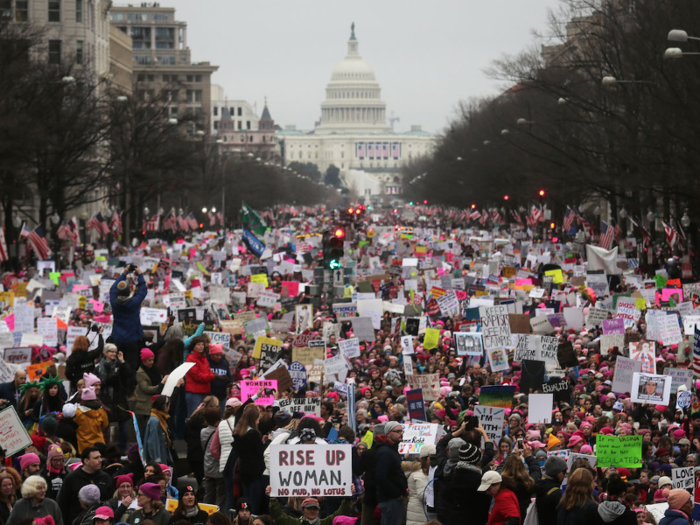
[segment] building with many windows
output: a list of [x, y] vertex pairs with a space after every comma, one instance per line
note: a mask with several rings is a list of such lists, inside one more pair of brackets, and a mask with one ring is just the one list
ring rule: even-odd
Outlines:
[[418, 157], [430, 154], [435, 144], [434, 137], [414, 124], [408, 132], [401, 133], [393, 131], [392, 125], [387, 124], [386, 104], [381, 98], [381, 89], [371, 66], [360, 56], [353, 23], [346, 56], [334, 69], [326, 89], [326, 100], [321, 103], [321, 118], [312, 131], [297, 130], [293, 125], [278, 133], [285, 165], [291, 162], [315, 163], [323, 174], [332, 164], [341, 170], [341, 178], [346, 186], [368, 202], [381, 200], [382, 196], [389, 195], [391, 200], [401, 193], [402, 184], [400, 172], [402, 165]]
[[170, 118], [180, 118], [185, 115], [197, 118], [196, 130], [206, 131], [210, 128], [211, 102], [211, 75], [219, 68], [207, 62], [192, 63], [190, 49], [187, 44], [187, 23], [176, 20], [174, 8], [162, 7], [158, 2], [123, 6], [112, 6], [110, 10], [110, 20], [113, 25], [131, 37], [132, 41], [133, 72], [135, 79], [135, 95], [144, 101], [160, 95], [164, 92], [169, 100], [168, 109]]
[[243, 130], [254, 131], [258, 131], [258, 116], [253, 105], [243, 100], [230, 100], [226, 95], [223, 86], [212, 84], [211, 95], [211, 136], [218, 136], [219, 122], [225, 113], [232, 122], [233, 129], [241, 131]]

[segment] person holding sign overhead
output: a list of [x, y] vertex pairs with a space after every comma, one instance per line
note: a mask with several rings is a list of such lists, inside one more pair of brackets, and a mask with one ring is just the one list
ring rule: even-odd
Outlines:
[[[138, 365], [139, 352], [142, 346], [141, 342], [145, 337], [140, 318], [140, 311], [141, 305], [148, 292], [144, 277], [139, 267], [129, 263], [110, 288], [110, 302], [113, 315], [113, 328], [111, 336], [112, 342], [116, 343], [130, 367], [135, 370]], [[126, 277], [132, 273], [137, 274], [137, 291], [133, 294]]]
[[[270, 514], [274, 518], [276, 525], [332, 525], [337, 516], [348, 516], [352, 514], [353, 510], [352, 500], [349, 498], [344, 498], [342, 503], [336, 512], [322, 519], [319, 519], [320, 507], [318, 500], [312, 497], [307, 498], [302, 501], [300, 506], [302, 514], [301, 518], [295, 518], [284, 513], [277, 499], [273, 497], [270, 500]], [[265, 493], [268, 497], [272, 490], [272, 486], [267, 486]], [[352, 484], [351, 489], [354, 495], [355, 488]]]

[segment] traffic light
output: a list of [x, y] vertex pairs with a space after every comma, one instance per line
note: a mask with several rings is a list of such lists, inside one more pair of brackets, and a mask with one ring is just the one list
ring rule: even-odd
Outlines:
[[545, 199], [545, 192], [544, 190], [540, 190], [539, 193], [539, 199], [541, 203], [544, 203]]
[[551, 222], [550, 225], [550, 229], [552, 229], [552, 230], [556, 228], [556, 224], [553, 222]]
[[325, 269], [332, 270], [341, 268], [341, 260], [344, 255], [344, 251], [343, 244], [346, 233], [344, 229], [338, 226], [331, 234], [328, 233], [324, 235], [323, 248], [323, 266]]

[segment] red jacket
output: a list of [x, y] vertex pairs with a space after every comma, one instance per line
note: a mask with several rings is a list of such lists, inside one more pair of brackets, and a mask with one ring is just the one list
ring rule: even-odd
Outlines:
[[488, 525], [504, 525], [506, 519], [513, 517], [517, 517], [521, 520], [519, 503], [515, 493], [511, 490], [502, 488], [496, 496], [492, 511], [489, 515]]
[[206, 355], [195, 352], [191, 352], [187, 357], [185, 361], [190, 362], [195, 364], [187, 373], [185, 377], [186, 381], [185, 386], [185, 392], [208, 395], [211, 393], [211, 389], [210, 382], [216, 377], [211, 370]]

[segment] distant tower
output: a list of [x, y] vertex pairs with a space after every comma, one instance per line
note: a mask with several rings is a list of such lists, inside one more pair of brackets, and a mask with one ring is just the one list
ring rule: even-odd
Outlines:
[[259, 130], [274, 131], [274, 122], [269, 111], [267, 103], [267, 98], [265, 97], [264, 109], [261, 116], [259, 120]]

